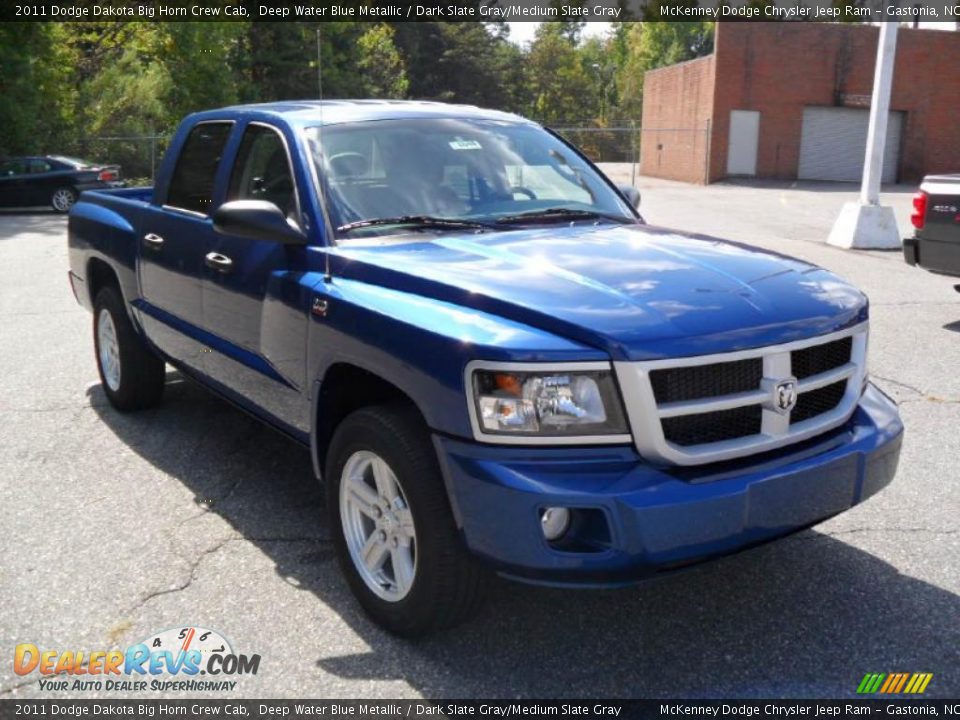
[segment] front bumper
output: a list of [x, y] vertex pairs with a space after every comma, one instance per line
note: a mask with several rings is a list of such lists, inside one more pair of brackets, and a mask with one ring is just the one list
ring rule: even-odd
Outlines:
[[[720, 465], [691, 468], [654, 467], [643, 461], [631, 447], [540, 449], [482, 445], [434, 436], [455, 515], [469, 549], [504, 575], [535, 582], [603, 586], [626, 584], [657, 572], [737, 550], [797, 531], [845, 510], [875, 494], [892, 480], [896, 471], [903, 429], [895, 403], [870, 384], [849, 423], [813, 441], [779, 452]], [[539, 515], [548, 505], [573, 508], [574, 521], [565, 545], [550, 545], [541, 534]]]

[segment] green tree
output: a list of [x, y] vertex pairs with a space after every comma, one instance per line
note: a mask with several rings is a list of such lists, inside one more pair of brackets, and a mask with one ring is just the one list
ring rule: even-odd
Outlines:
[[0, 127], [4, 128], [0, 136], [0, 154], [29, 154], [42, 152], [69, 137], [72, 124], [73, 93], [69, 81], [70, 60], [62, 43], [61, 27], [50, 23], [0, 23], [0, 99]]
[[644, 73], [650, 70], [707, 55], [713, 51], [714, 22], [678, 22], [658, 21], [633, 24], [626, 35], [626, 58], [618, 73], [618, 84], [620, 91], [620, 108], [624, 116], [639, 120], [642, 110]]
[[164, 102], [168, 109], [167, 127], [177, 122], [185, 115], [203, 109], [237, 103], [242, 77], [238, 68], [243, 38], [249, 30], [249, 23], [233, 22], [220, 23], [206, 22], [171, 22], [158, 25], [158, 55], [171, 81], [165, 92]]
[[538, 28], [527, 57], [527, 70], [530, 113], [540, 121], [550, 124], [569, 122], [581, 122], [585, 115], [590, 116], [589, 110], [585, 113], [583, 109], [585, 102], [589, 108], [594, 89], [591, 79], [582, 64], [575, 45], [559, 23], [543, 23]]
[[518, 109], [518, 98], [522, 91], [523, 59], [521, 51], [508, 40], [506, 28], [502, 23], [458, 22], [427, 22], [423, 23], [399, 23], [394, 26], [396, 33], [395, 40], [399, 51], [404, 58], [409, 79], [409, 95], [414, 98], [474, 104], [505, 109]]
[[406, 96], [409, 84], [403, 61], [394, 43], [394, 31], [389, 25], [378, 24], [371, 27], [362, 34], [357, 41], [357, 50], [358, 56], [356, 62], [362, 84], [363, 96], [381, 98], [402, 98]]

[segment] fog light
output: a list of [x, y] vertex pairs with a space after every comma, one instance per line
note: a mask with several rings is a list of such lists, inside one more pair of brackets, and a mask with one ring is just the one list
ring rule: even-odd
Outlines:
[[570, 513], [567, 508], [557, 507], [549, 507], [544, 510], [541, 516], [541, 526], [543, 534], [546, 540], [550, 541], [554, 541], [560, 538], [567, 530], [570, 524]]

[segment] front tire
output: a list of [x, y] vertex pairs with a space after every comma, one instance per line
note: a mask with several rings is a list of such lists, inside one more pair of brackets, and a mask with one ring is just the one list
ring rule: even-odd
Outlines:
[[335, 431], [327, 456], [325, 483], [331, 533], [341, 567], [356, 598], [370, 617], [387, 630], [405, 637], [419, 637], [458, 624], [474, 612], [482, 600], [484, 572], [468, 552], [455, 525], [433, 447], [421, 417], [411, 408], [400, 405], [363, 408], [349, 415]]
[[162, 398], [165, 381], [165, 363], [151, 351], [134, 327], [127, 313], [119, 291], [113, 287], [106, 287], [99, 291], [95, 299], [93, 328], [97, 366], [104, 392], [112, 405], [120, 411], [130, 411], [144, 409], [157, 405]]
[[56, 212], [63, 213], [67, 213], [75, 203], [78, 197], [77, 191], [70, 187], [61, 187], [54, 191], [50, 201], [51, 206]]

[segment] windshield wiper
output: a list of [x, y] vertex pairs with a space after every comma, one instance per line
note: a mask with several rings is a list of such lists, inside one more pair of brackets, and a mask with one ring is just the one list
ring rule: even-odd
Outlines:
[[633, 221], [629, 218], [592, 211], [571, 208], [555, 207], [498, 217], [497, 224], [509, 224], [538, 223], [555, 221], [562, 221], [586, 219], [600, 219], [618, 223], [628, 223]]
[[408, 226], [424, 229], [480, 229], [489, 230], [492, 226], [480, 222], [421, 215], [406, 215], [402, 216], [377, 218], [354, 221], [343, 225], [336, 228], [338, 232], [344, 233], [361, 228], [393, 225]]

